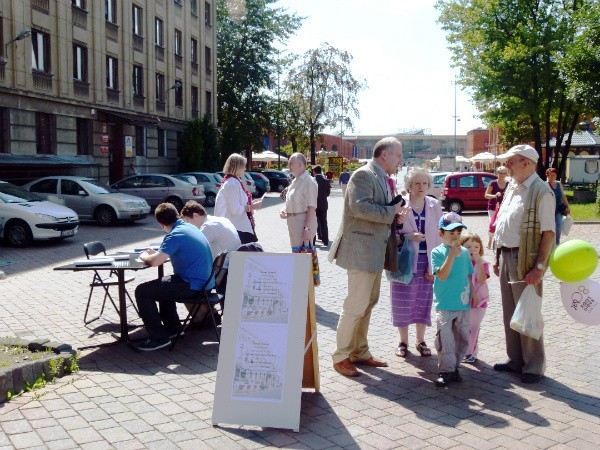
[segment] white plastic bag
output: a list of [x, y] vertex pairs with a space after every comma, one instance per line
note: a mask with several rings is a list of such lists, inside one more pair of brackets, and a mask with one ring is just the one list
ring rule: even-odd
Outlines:
[[522, 334], [537, 340], [541, 337], [544, 325], [541, 311], [542, 303], [542, 299], [537, 294], [533, 285], [528, 285], [523, 291], [512, 317], [510, 324], [510, 328]]
[[562, 233], [563, 235], [568, 236], [570, 232], [571, 227], [574, 222], [574, 218], [570, 215], [566, 215], [563, 220]]

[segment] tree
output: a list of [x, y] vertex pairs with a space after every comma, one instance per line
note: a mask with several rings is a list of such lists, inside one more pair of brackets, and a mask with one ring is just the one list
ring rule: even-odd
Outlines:
[[318, 48], [305, 53], [298, 66], [290, 71], [286, 84], [289, 102], [295, 104], [298, 112], [297, 123], [309, 137], [311, 164], [315, 164], [315, 153], [317, 137], [327, 127], [333, 128], [343, 122], [347, 129], [353, 128], [352, 117], [359, 117], [357, 93], [366, 86], [364, 82], [356, 80], [350, 71], [349, 67], [353, 57], [349, 52], [336, 49], [326, 42]]
[[217, 131], [209, 116], [206, 115], [201, 118], [188, 122], [183, 134], [181, 142], [179, 168], [180, 172], [195, 171], [204, 171], [213, 172], [221, 169], [217, 135]]
[[[543, 140], [548, 150], [552, 134], [556, 135], [558, 144], [563, 142], [563, 136], [569, 136], [561, 153], [563, 162], [570, 144], [570, 138], [581, 114], [581, 104], [574, 98], [570, 96], [558, 61], [566, 52], [575, 35], [574, 18], [577, 11], [587, 8], [595, 0], [575, 0], [568, 2], [553, 0], [439, 0], [435, 6], [441, 13], [439, 21], [446, 32], [455, 64], [460, 70], [460, 83], [472, 91], [473, 97], [487, 124], [503, 128], [503, 140], [509, 145], [519, 141], [533, 141], [537, 151], [541, 156]], [[550, 152], [546, 152], [545, 158], [538, 161], [538, 173], [542, 174], [549, 164]], [[559, 160], [557, 147], [553, 164], [557, 166]]]
[[285, 9], [272, 6], [277, 0], [218, 0], [217, 7], [218, 103], [218, 115], [219, 125], [222, 129], [222, 156], [225, 160], [231, 153], [260, 148], [263, 129], [267, 127], [271, 121], [267, 114], [268, 92], [274, 85], [274, 61], [277, 55], [276, 45], [283, 42], [300, 27], [301, 20], [297, 15], [287, 13]]

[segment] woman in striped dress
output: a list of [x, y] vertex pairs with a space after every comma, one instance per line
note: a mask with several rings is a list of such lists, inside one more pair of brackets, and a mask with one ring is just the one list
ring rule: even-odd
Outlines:
[[409, 239], [413, 246], [415, 258], [413, 260], [413, 276], [411, 282], [405, 285], [397, 282], [391, 282], [391, 308], [393, 325], [399, 329], [400, 341], [395, 353], [398, 357], [406, 357], [408, 351], [408, 326], [416, 323], [416, 348], [421, 356], [431, 356], [431, 351], [425, 342], [425, 333], [426, 327], [431, 326], [431, 311], [433, 296], [433, 278], [429, 262], [432, 249], [441, 244], [441, 240], [438, 230], [438, 223], [443, 213], [439, 201], [425, 195], [432, 183], [432, 178], [427, 170], [420, 168], [414, 168], [408, 172], [405, 178], [405, 188], [408, 192], [405, 206], [410, 207], [412, 211], [408, 216], [401, 230], [398, 230], [399, 244], [405, 239]]

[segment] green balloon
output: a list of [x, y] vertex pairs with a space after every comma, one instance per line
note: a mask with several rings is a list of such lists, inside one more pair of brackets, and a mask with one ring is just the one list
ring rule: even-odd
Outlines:
[[595, 270], [598, 264], [598, 255], [596, 250], [593, 245], [585, 241], [577, 239], [573, 239], [564, 242], [557, 247], [551, 255], [549, 263], [550, 268], [555, 277], [566, 282], [577, 282], [588, 278]]

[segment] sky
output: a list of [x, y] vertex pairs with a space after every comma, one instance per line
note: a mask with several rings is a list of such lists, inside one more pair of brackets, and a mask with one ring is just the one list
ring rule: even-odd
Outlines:
[[[287, 50], [301, 54], [326, 42], [341, 50], [346, 50], [353, 55], [352, 72], [356, 79], [365, 79], [368, 87], [359, 94], [360, 119], [355, 119], [354, 133], [344, 129], [344, 135], [359, 134], [391, 134], [408, 129], [425, 128], [436, 134], [454, 135], [455, 95], [454, 77], [457, 72], [451, 66], [451, 54], [447, 47], [446, 35], [437, 22], [438, 14], [434, 7], [434, 0], [280, 0], [274, 5], [282, 7], [305, 18], [302, 27], [288, 42]], [[484, 126], [468, 96], [459, 85], [456, 91], [456, 134], [463, 135], [475, 128]]]

